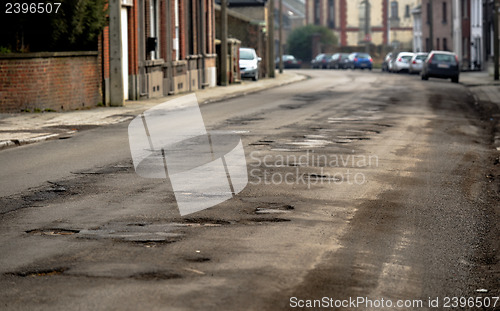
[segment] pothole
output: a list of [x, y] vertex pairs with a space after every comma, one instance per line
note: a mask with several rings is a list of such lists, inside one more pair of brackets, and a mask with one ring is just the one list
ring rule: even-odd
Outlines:
[[281, 214], [288, 213], [295, 209], [293, 205], [283, 204], [270, 203], [269, 205], [264, 207], [264, 206], [257, 207], [255, 210], [255, 214], [261, 215], [264, 214]]
[[22, 277], [39, 277], [50, 276], [59, 275], [65, 272], [65, 271], [69, 269], [65, 267], [57, 267], [59, 268], [47, 269], [34, 270], [26, 271], [22, 271], [10, 273], [5, 273], [8, 275], [12, 275]]
[[173, 272], [165, 271], [155, 271], [153, 272], [149, 272], [139, 273], [132, 276], [132, 278], [139, 280], [162, 280], [179, 279], [183, 277], [179, 274]]
[[197, 263], [206, 262], [210, 261], [211, 259], [207, 257], [187, 257], [189, 258], [185, 258], [185, 261]]
[[322, 174], [311, 173], [309, 174], [305, 174], [305, 177], [309, 179], [310, 180], [314, 180], [331, 181], [341, 181], [341, 179], [335, 177], [327, 174], [328, 175]]
[[246, 222], [263, 223], [276, 223], [287, 222], [291, 221], [290, 219], [280, 218], [252, 218], [247, 220], [246, 221]]
[[253, 146], [267, 146], [275, 142], [276, 141], [270, 140], [260, 140], [254, 143], [251, 143], [248, 145]]
[[182, 224], [173, 223], [161, 224], [154, 224], [146, 222], [133, 222], [131, 223], [124, 222], [112, 223], [98, 228], [81, 230], [78, 238], [97, 239], [111, 239], [119, 241], [131, 242], [144, 245], [156, 246], [162, 244], [166, 244], [175, 242], [184, 236], [183, 234], [178, 232], [180, 228], [185, 226]]
[[46, 236], [65, 235], [72, 235], [76, 234], [80, 232], [80, 230], [68, 229], [56, 228], [54, 229], [34, 229], [26, 231], [25, 232], [32, 235], [42, 235]]
[[233, 223], [230, 221], [220, 219], [200, 218], [186, 218], [182, 224], [188, 226], [195, 226], [214, 227], [218, 227], [224, 225], [229, 225]]

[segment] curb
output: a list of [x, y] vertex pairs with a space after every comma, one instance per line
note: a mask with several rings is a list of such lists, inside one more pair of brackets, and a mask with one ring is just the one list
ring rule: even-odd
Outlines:
[[4, 141], [0, 141], [0, 150], [10, 147], [17, 146], [21, 146], [35, 143], [49, 140], [54, 139], [55, 139], [61, 135], [62, 134], [56, 133], [58, 134], [52, 134], [26, 139], [20, 139], [22, 140], [15, 139]]

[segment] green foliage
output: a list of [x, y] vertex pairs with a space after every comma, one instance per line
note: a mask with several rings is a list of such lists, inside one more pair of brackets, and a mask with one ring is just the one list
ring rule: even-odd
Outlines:
[[[6, 14], [2, 13], [0, 17], [0, 45], [14, 52], [70, 51], [74, 51], [97, 50], [97, 40], [107, 22], [107, 0], [41, 0], [37, 3], [53, 3], [60, 2], [62, 3], [56, 14], [55, 11], [56, 5], [53, 4], [54, 11], [52, 13], [34, 14]], [[13, 1], [22, 3], [27, 1], [19, 0]]]
[[11, 48], [0, 46], [0, 54], [6, 54], [11, 53], [13, 52], [9, 49]]
[[313, 58], [312, 51], [313, 35], [319, 35], [319, 40], [323, 48], [324, 47], [333, 46], [337, 43], [337, 39], [331, 30], [326, 27], [322, 26], [314, 25], [307, 25], [293, 30], [288, 39], [287, 45], [289, 53], [293, 55], [297, 58], [305, 61], [309, 61]]

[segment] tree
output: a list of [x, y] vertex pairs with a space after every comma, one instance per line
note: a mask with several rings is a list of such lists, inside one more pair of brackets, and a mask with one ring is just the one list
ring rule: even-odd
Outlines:
[[[33, 14], [2, 14], [0, 17], [0, 50], [16, 52], [68, 51], [97, 50], [97, 40], [107, 22], [107, 0], [48, 0], [42, 1], [38, 2], [45, 4], [52, 3], [53, 13]], [[61, 2], [62, 4], [55, 13], [55, 2]], [[19, 0], [14, 2], [23, 3]]]
[[312, 52], [313, 36], [318, 33], [319, 37], [319, 41], [323, 47], [333, 46], [337, 43], [337, 39], [331, 30], [326, 27], [322, 26], [314, 25], [307, 25], [302, 27], [294, 29], [288, 38], [287, 43], [289, 53], [293, 55], [299, 59], [305, 60], [309, 60], [313, 58]]

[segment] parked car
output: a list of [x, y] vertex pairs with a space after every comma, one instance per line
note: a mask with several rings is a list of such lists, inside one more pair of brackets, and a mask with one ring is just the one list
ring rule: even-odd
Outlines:
[[349, 59], [348, 68], [355, 69], [367, 69], [372, 70], [373, 62], [373, 61], [370, 55], [365, 53], [361, 53], [355, 52], [356, 53], [351, 53], [348, 58]]
[[328, 60], [331, 58], [332, 54], [328, 54], [322, 53], [323, 54], [318, 54], [311, 62], [311, 66], [313, 69], [317, 68], [321, 69], [325, 69], [327, 68]]
[[337, 53], [332, 55], [328, 62], [327, 67], [329, 69], [346, 69], [349, 63], [349, 58], [348, 60], [349, 54], [347, 53]]
[[422, 80], [428, 80], [429, 77], [446, 79], [451, 78], [453, 83], [459, 83], [459, 63], [457, 55], [453, 53], [444, 51], [431, 51], [426, 59], [423, 64], [421, 75]]
[[240, 48], [239, 51], [240, 58], [239, 61], [240, 73], [242, 78], [251, 78], [255, 81], [257, 81], [259, 77], [259, 63], [261, 62], [261, 58], [257, 56], [256, 51], [252, 48]]
[[[286, 69], [300, 68], [302, 63], [301, 61], [296, 59], [293, 55], [283, 55], [283, 67]], [[279, 68], [279, 55], [276, 59], [276, 68]]]
[[389, 52], [385, 57], [383, 62], [382, 65], [382, 71], [386, 71], [385, 72], [389, 71], [389, 63], [391, 62], [393, 53], [391, 52]]
[[392, 59], [392, 65], [391, 72], [399, 73], [400, 72], [408, 72], [409, 68], [410, 62], [413, 56], [413, 53], [407, 52], [399, 52], [396, 57]]
[[425, 53], [421, 52], [419, 53], [415, 53], [411, 60], [410, 59], [409, 69], [409, 73], [412, 74], [416, 73], [420, 73], [422, 69], [423, 63], [427, 57], [429, 53]]

